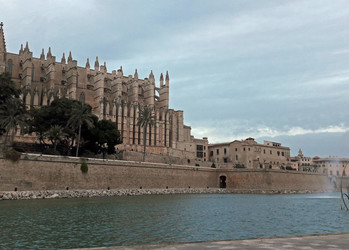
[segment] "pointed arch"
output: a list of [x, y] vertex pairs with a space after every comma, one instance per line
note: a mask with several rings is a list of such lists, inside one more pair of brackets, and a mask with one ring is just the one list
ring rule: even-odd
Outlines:
[[82, 103], [85, 103], [85, 96], [84, 92], [81, 92], [79, 97], [79, 101]]
[[6, 70], [12, 77], [13, 66], [13, 62], [12, 59], [10, 59], [7, 61]]
[[34, 74], [35, 68], [34, 67], [34, 63], [32, 63], [31, 76], [31, 81], [34, 82]]

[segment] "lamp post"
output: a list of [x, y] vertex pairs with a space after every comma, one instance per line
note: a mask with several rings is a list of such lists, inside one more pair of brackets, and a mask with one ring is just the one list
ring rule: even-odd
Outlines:
[[102, 146], [102, 151], [103, 159], [105, 159], [105, 155], [107, 150], [107, 143], [103, 143]]

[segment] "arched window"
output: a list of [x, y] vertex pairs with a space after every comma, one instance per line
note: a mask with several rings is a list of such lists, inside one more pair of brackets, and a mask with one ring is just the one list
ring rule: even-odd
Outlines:
[[144, 91], [143, 87], [139, 86], [139, 95], [144, 96]]
[[7, 66], [6, 71], [11, 75], [12, 75], [13, 67], [13, 63], [12, 59], [9, 59], [7, 63]]
[[32, 83], [34, 80], [34, 64], [32, 64], [32, 68], [31, 77]]
[[83, 92], [80, 94], [79, 100], [81, 103], [85, 103], [85, 96]]

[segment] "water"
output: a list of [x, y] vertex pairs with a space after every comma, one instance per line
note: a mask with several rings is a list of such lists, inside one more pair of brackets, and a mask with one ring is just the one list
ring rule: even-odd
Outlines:
[[94, 198], [42, 200], [0, 201], [0, 248], [70, 248], [157, 243], [204, 241], [279, 236], [345, 232], [349, 232], [349, 212], [340, 210], [340, 194], [336, 193], [326, 194], [266, 195], [213, 194], [201, 195], [162, 195]]

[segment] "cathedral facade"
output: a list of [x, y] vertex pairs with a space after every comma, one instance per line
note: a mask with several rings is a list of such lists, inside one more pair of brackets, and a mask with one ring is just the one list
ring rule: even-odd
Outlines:
[[159, 80], [159, 86], [156, 86], [155, 77], [151, 71], [148, 78], [140, 79], [136, 69], [134, 75], [124, 76], [122, 66], [117, 70], [107, 71], [106, 63], [101, 64], [96, 56], [92, 69], [88, 58], [84, 67], [78, 66], [77, 61], [73, 59], [71, 51], [67, 57], [63, 52], [61, 59], [57, 60], [48, 47], [46, 55], [43, 48], [40, 57], [34, 57], [29, 48], [28, 42], [21, 46], [18, 53], [7, 53], [3, 25], [1, 22], [0, 29], [0, 74], [6, 71], [11, 74], [13, 80], [22, 91], [21, 97], [28, 108], [48, 105], [56, 98], [63, 98], [74, 99], [90, 105], [93, 113], [101, 119], [107, 119], [116, 123], [124, 144], [118, 146], [120, 150], [142, 151], [143, 139], [143, 129], [136, 125], [140, 108], [147, 106], [151, 108], [156, 118], [155, 126], [147, 128], [146, 144], [148, 145], [147, 152], [158, 154], [163, 154], [200, 161], [206, 161], [208, 146], [207, 138], [195, 139], [191, 134], [191, 127], [184, 125], [183, 111], [169, 109], [169, 98], [170, 78], [167, 71], [165, 75], [161, 73]]

